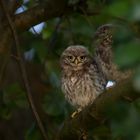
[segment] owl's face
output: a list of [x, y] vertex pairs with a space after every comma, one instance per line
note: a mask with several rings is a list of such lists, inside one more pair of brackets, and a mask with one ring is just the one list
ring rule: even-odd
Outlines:
[[68, 68], [72, 70], [79, 70], [85, 68], [87, 65], [88, 67], [91, 62], [91, 58], [88, 50], [84, 47], [80, 45], [75, 45], [77, 46], [70, 46], [65, 50], [64, 51], [61, 56], [60, 62], [61, 64], [61, 66], [63, 69]]

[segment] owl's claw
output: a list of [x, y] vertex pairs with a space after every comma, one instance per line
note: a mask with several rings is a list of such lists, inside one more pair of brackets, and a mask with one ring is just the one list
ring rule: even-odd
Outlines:
[[78, 112], [76, 111], [74, 111], [71, 116], [71, 118], [75, 118], [76, 117]]
[[72, 113], [71, 118], [75, 118], [81, 111], [83, 109], [79, 108], [77, 110]]

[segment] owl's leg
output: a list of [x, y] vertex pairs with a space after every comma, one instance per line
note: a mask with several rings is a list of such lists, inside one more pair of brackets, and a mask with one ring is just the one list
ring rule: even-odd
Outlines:
[[81, 106], [80, 108], [79, 108], [75, 111], [72, 113], [71, 118], [75, 118], [82, 110]]

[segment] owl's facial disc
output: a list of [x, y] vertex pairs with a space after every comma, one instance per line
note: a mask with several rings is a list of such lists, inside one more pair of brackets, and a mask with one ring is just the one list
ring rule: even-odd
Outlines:
[[80, 66], [86, 61], [86, 56], [75, 56], [69, 55], [67, 58], [69, 62], [72, 66], [77, 66], [75, 67]]
[[80, 45], [75, 45], [77, 46], [70, 46], [65, 50], [64, 51], [61, 56], [61, 64], [62, 68], [67, 69], [67, 68], [73, 70], [79, 70], [84, 68], [88, 66], [89, 66], [89, 65], [91, 62], [91, 58], [89, 53], [87, 49], [84, 47]]

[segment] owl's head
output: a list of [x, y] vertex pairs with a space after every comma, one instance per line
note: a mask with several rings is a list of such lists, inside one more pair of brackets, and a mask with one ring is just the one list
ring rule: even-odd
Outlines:
[[90, 65], [88, 64], [90, 64], [92, 60], [89, 52], [84, 46], [80, 45], [76, 45], [74, 46], [70, 46], [64, 50], [64, 51], [61, 56], [60, 61], [61, 66], [63, 69], [68, 68], [72, 70], [79, 70], [84, 68], [88, 66]]

